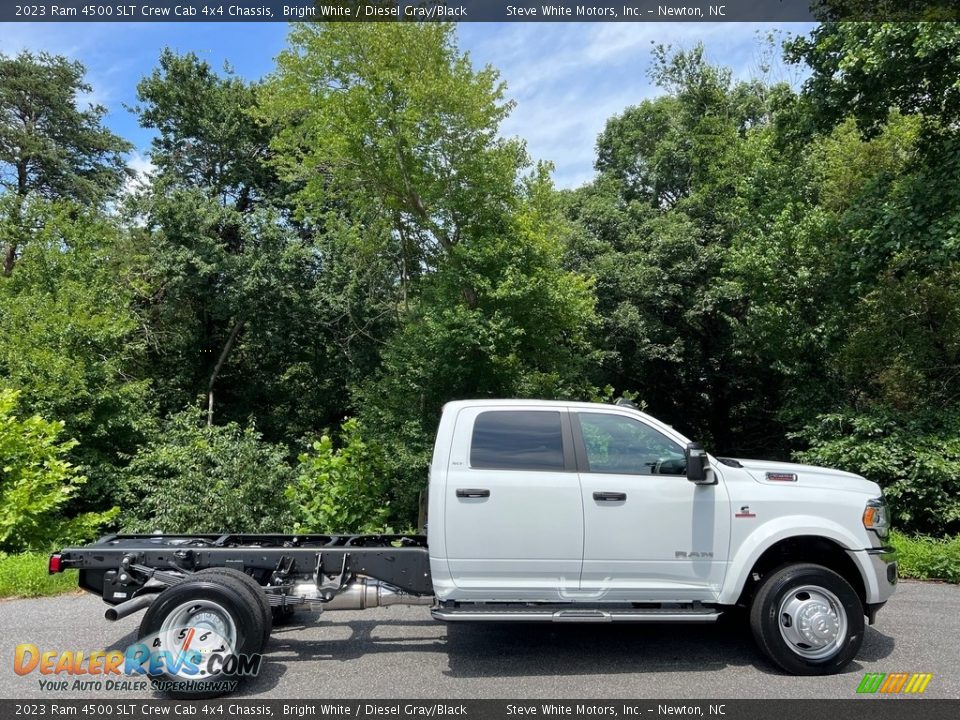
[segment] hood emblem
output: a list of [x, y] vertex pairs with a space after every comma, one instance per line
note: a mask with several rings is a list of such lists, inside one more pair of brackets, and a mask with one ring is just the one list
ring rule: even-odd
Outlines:
[[766, 480], [774, 482], [796, 482], [798, 479], [797, 473], [775, 472], [766, 472]]

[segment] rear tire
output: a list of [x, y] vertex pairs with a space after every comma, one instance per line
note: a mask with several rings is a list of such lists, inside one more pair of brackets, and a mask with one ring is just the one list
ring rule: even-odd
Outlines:
[[263, 647], [265, 647], [272, 631], [273, 621], [273, 613], [265, 592], [260, 584], [250, 576], [243, 572], [233, 568], [214, 567], [204, 569], [194, 573], [193, 577], [204, 576], [214, 576], [234, 578], [244, 584], [251, 598], [261, 610], [264, 626]]
[[750, 616], [751, 629], [758, 645], [767, 657], [785, 671], [797, 675], [824, 675], [837, 673], [853, 660], [862, 645], [864, 632], [864, 610], [858, 594], [842, 576], [823, 566], [812, 564], [792, 564], [771, 573], [763, 579], [752, 601]]
[[[222, 665], [210, 665], [214, 652], [224, 659], [230, 655], [245, 656], [259, 654], [263, 648], [264, 626], [261, 609], [251, 596], [249, 587], [238, 579], [221, 574], [208, 573], [206, 578], [190, 577], [164, 590], [146, 610], [139, 629], [139, 637], [153, 652], [164, 651], [161, 674], [150, 676], [175, 685], [161, 690], [175, 699], [207, 699], [217, 697], [229, 691], [222, 683], [242, 680], [242, 675], [225, 672]], [[194, 671], [178, 673], [169, 663], [181, 661], [186, 655], [179, 635], [185, 628], [191, 641], [198, 639], [189, 649]], [[203, 648], [199, 645], [207, 636], [214, 645]]]

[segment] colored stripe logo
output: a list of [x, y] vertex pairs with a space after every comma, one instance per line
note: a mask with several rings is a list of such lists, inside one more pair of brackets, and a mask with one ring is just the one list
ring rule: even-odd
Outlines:
[[857, 693], [874, 694], [922, 694], [934, 676], [930, 673], [866, 673], [856, 690]]

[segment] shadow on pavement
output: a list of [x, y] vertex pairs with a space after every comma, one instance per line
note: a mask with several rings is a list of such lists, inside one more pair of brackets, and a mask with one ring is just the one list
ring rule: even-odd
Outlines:
[[[276, 629], [268, 649], [270, 668], [298, 662], [340, 662], [382, 653], [445, 653], [448, 660], [447, 676], [468, 678], [578, 675], [657, 672], [718, 671], [733, 667], [751, 667], [763, 674], [784, 674], [759, 654], [747, 623], [727, 621], [711, 625], [623, 625], [491, 623], [441, 625], [432, 621], [355, 621], [339, 624], [333, 621], [318, 630], [330, 639], [301, 639], [299, 626]], [[868, 626], [859, 659], [869, 663], [889, 656], [895, 648], [894, 639]], [[856, 673], [863, 667], [854, 661], [844, 673]]]
[[[342, 673], [343, 663], [380, 654], [437, 654], [442, 656], [436, 671], [457, 678], [617, 675], [622, 674], [706, 672], [743, 668], [765, 675], [784, 674], [764, 658], [757, 649], [745, 617], [733, 616], [711, 625], [464, 623], [443, 624], [429, 619], [379, 619], [340, 621], [333, 616], [304, 615], [289, 625], [275, 626], [259, 676], [243, 681], [235, 693], [238, 697], [258, 695], [281, 685], [288, 670], [300, 663], [316, 663], [319, 674], [328, 663]], [[895, 639], [869, 626], [858, 659], [865, 664], [883, 660], [895, 651]], [[138, 640], [135, 630], [114, 641], [108, 649], [124, 650]], [[863, 673], [863, 664], [854, 660], [843, 674]]]

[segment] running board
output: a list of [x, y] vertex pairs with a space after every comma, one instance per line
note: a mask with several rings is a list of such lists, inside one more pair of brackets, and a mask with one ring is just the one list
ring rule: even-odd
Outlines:
[[433, 619], [449, 622], [550, 622], [595, 623], [618, 622], [653, 623], [677, 623], [682, 622], [713, 623], [720, 617], [721, 612], [710, 608], [684, 609], [671, 608], [663, 609], [573, 609], [507, 608], [500, 609], [446, 608], [432, 609]]

